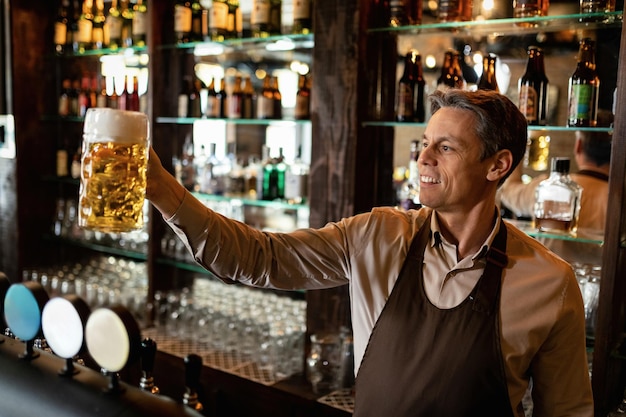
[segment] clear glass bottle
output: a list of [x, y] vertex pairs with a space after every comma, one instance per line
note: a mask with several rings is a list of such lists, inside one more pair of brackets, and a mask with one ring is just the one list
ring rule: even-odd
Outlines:
[[595, 56], [595, 42], [589, 38], [584, 38], [580, 43], [578, 59], [576, 68], [569, 80], [568, 109], [568, 118], [567, 125], [573, 127], [595, 127], [597, 123], [597, 118], [600, 82], [596, 69]]
[[570, 176], [570, 159], [565, 157], [552, 158], [550, 176], [545, 180], [539, 183], [535, 191], [535, 201], [533, 218], [535, 227], [539, 231], [570, 234], [575, 234], [577, 230], [582, 189]]
[[526, 71], [518, 81], [518, 107], [525, 116], [529, 125], [545, 125], [546, 121], [548, 104], [548, 87], [549, 83], [545, 73], [544, 62], [544, 54], [542, 49], [536, 46], [530, 46], [528, 49], [528, 58]]
[[307, 200], [308, 192], [308, 187], [309, 165], [301, 159], [301, 148], [300, 146], [296, 157], [289, 166], [285, 174], [285, 181], [284, 198], [291, 203], [301, 204]]

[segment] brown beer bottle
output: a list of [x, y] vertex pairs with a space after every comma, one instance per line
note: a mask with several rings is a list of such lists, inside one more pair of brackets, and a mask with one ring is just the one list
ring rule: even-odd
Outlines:
[[449, 50], [445, 52], [443, 65], [441, 74], [437, 81], [437, 89], [443, 89], [452, 88], [465, 89], [466, 85], [466, 82], [463, 76], [460, 63], [460, 53], [455, 50]]
[[476, 87], [480, 90], [493, 90], [499, 93], [499, 89], [496, 78], [496, 68], [497, 56], [494, 54], [490, 53], [483, 56], [483, 71]]
[[424, 90], [425, 82], [422, 74], [421, 57], [417, 50], [410, 50], [405, 56], [405, 65], [403, 74], [399, 81], [396, 99], [396, 119], [401, 122], [411, 122], [418, 121], [423, 122], [425, 113], [424, 104]]
[[595, 56], [595, 42], [589, 38], [585, 38], [580, 43], [578, 62], [575, 70], [569, 80], [569, 84], [568, 126], [577, 127], [583, 127], [587, 126], [594, 127], [597, 123], [597, 116], [600, 81], [596, 71]]
[[531, 45], [528, 49], [528, 59], [526, 71], [518, 81], [518, 107], [525, 116], [529, 125], [545, 125], [546, 121], [548, 104], [548, 80], [545, 73], [544, 64], [544, 54], [541, 48]]

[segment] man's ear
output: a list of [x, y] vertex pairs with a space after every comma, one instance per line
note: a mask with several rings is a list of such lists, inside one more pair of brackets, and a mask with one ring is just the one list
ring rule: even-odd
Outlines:
[[487, 173], [487, 179], [490, 181], [497, 182], [511, 171], [514, 169], [513, 162], [513, 156], [510, 150], [505, 149], [497, 152], [492, 158], [492, 164], [489, 169]]

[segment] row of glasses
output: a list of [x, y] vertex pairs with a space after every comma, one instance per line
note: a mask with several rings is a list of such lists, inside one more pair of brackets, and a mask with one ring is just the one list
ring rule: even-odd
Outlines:
[[113, 305], [123, 305], [134, 315], [141, 327], [148, 324], [149, 305], [147, 303], [148, 284], [147, 267], [146, 262], [138, 262], [121, 257], [98, 255], [83, 263], [64, 264], [43, 268], [27, 268], [22, 271], [23, 281], [34, 281], [40, 283], [50, 297], [74, 294], [82, 298], [92, 310]]
[[263, 290], [234, 285], [227, 285], [216, 280], [201, 277], [194, 280], [193, 285], [181, 290], [155, 293], [154, 306], [156, 317], [155, 323], [159, 331], [171, 337], [203, 344], [209, 349], [235, 353], [247, 360], [255, 362], [260, 368], [269, 372], [279, 378], [302, 372], [305, 330], [306, 305], [305, 301]]

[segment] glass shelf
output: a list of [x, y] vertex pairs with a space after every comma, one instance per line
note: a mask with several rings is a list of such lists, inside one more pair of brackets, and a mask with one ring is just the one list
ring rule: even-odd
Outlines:
[[74, 239], [64, 238], [46, 234], [45, 239], [51, 241], [67, 244], [77, 247], [88, 249], [106, 254], [120, 256], [142, 261], [147, 261], [147, 254], [137, 251], [116, 247], [109, 246], [104, 244], [96, 243], [90, 241]]
[[157, 117], [155, 122], [165, 124], [193, 124], [198, 121], [213, 121], [222, 122], [230, 124], [243, 125], [263, 125], [267, 126], [271, 125], [274, 126], [283, 125], [292, 126], [300, 124], [311, 124], [310, 120], [280, 119], [244, 119], [222, 118], [204, 118], [182, 117]]
[[463, 22], [429, 23], [419, 25], [373, 28], [367, 31], [371, 33], [382, 32], [389, 32], [401, 34], [423, 34], [448, 31], [456, 35], [463, 34], [475, 36], [480, 35], [493, 35], [497, 36], [531, 34], [542, 32], [557, 32], [567, 30], [604, 28], [609, 27], [618, 27], [622, 26], [623, 15], [621, 11], [606, 13], [577, 14], [520, 18], [508, 18], [488, 20], [479, 20]]
[[[529, 131], [586, 131], [609, 132], [613, 131], [613, 127], [575, 127], [551, 125], [541, 126], [533, 125], [529, 125], [528, 128]], [[367, 121], [362, 123], [362, 126], [367, 127], [408, 127], [412, 126], [420, 128], [426, 128], [427, 123], [387, 121]]]
[[197, 52], [203, 49], [210, 50], [214, 48], [227, 48], [235, 50], [244, 49], [257, 48], [261, 47], [270, 50], [277, 50], [312, 49], [314, 46], [314, 38], [313, 34], [283, 34], [273, 36], [256, 38], [258, 37], [228, 39], [221, 41], [204, 41], [165, 45], [160, 46], [161, 49], [180, 49], [193, 50]]
[[530, 221], [525, 221], [506, 219], [504, 220], [512, 224], [530, 236], [537, 238], [542, 238], [558, 240], [562, 240], [581, 243], [602, 245], [604, 236], [603, 236], [602, 232], [598, 232], [581, 229], [574, 235], [541, 232], [535, 229]]
[[111, 55], [122, 55], [126, 56], [135, 55], [143, 53], [146, 53], [148, 48], [145, 46], [140, 47], [134, 47], [112, 48], [105, 48], [89, 50], [85, 50], [84, 52], [67, 52], [62, 54], [58, 54], [55, 56], [68, 58], [77, 57], [95, 56], [97, 57]]
[[268, 207], [277, 209], [290, 210], [308, 209], [308, 204], [300, 204], [290, 203], [286, 201], [271, 201], [251, 199], [236, 197], [213, 195], [203, 193], [193, 192], [192, 194], [202, 201], [223, 202], [229, 202], [245, 206], [264, 207]]

